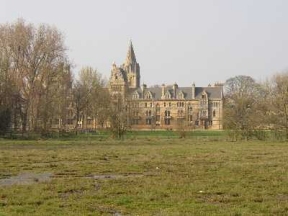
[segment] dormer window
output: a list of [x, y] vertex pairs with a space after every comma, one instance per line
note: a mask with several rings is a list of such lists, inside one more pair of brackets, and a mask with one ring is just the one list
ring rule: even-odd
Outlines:
[[207, 100], [207, 98], [208, 96], [206, 91], [205, 90], [203, 91], [201, 96], [202, 100]]
[[139, 99], [139, 95], [136, 91], [134, 94], [133, 92], [132, 99]]
[[165, 95], [165, 99], [171, 99], [171, 94], [167, 91]]
[[178, 99], [184, 99], [184, 95], [182, 91], [178, 93], [177, 98]]
[[151, 92], [150, 91], [145, 94], [145, 99], [152, 99], [153, 97]]

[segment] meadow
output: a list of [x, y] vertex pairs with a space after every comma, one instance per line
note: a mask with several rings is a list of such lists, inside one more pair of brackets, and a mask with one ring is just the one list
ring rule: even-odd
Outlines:
[[0, 140], [0, 215], [113, 215], [117, 216], [126, 215], [255, 215], [288, 215], [288, 145], [284, 142], [245, 141], [247, 142], [209, 141], [202, 139], [180, 139], [176, 137], [165, 137], [160, 138], [151, 136], [147, 138], [144, 133], [142, 138], [137, 139], [133, 136], [122, 141], [107, 139], [101, 140], [86, 138], [75, 140]]

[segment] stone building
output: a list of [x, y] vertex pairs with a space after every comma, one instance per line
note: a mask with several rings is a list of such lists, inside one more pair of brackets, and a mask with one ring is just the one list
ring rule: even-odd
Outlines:
[[140, 66], [136, 59], [136, 57], [132, 43], [131, 41], [129, 47], [125, 62], [125, 63], [118, 67], [115, 63], [113, 63], [109, 83], [109, 90], [112, 96], [121, 94], [125, 100], [130, 111], [129, 121], [133, 129], [174, 129], [178, 127], [189, 129], [222, 129], [223, 109], [223, 85], [221, 84], [210, 85], [207, 87], [197, 87], [194, 83], [187, 87], [179, 87], [176, 83], [172, 85], [165, 85], [152, 87], [148, 87], [144, 84], [140, 85]]

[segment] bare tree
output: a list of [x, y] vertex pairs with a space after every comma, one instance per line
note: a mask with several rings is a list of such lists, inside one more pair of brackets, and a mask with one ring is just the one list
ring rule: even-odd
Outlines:
[[266, 103], [269, 107], [269, 111], [267, 113], [266, 117], [269, 121], [268, 123], [271, 129], [273, 129], [277, 132], [285, 131], [285, 138], [288, 139], [288, 72], [283, 72], [285, 73], [279, 73], [274, 75], [269, 83], [268, 87], [269, 97]]
[[131, 104], [126, 101], [122, 94], [118, 93], [117, 93], [112, 96], [112, 102], [110, 111], [109, 115], [110, 129], [112, 133], [114, 138], [123, 139], [126, 132], [131, 126], [130, 122]]
[[[15, 23], [2, 25], [0, 27], [0, 32], [1, 56], [8, 54], [9, 57], [6, 61], [9, 75], [14, 79], [16, 89], [14, 95], [18, 96], [17, 102], [20, 103], [20, 119], [18, 120], [22, 125], [22, 129], [25, 133], [26, 130], [36, 130], [39, 126], [45, 128], [49, 119], [47, 111], [48, 107], [44, 105], [51, 104], [51, 99], [54, 95], [53, 93], [56, 89], [55, 83], [59, 73], [62, 64], [68, 61], [65, 53], [66, 49], [64, 45], [63, 38], [60, 32], [55, 28], [43, 24], [36, 28], [36, 27], [31, 24], [26, 24], [24, 20], [19, 20]], [[40, 113], [41, 107], [44, 107], [46, 111]]]
[[73, 93], [74, 101], [76, 112], [76, 123], [75, 128], [77, 132], [79, 122], [82, 122], [82, 128], [86, 128], [86, 121], [89, 116], [92, 119], [96, 119], [99, 117], [103, 120], [104, 116], [99, 116], [106, 112], [102, 109], [107, 109], [109, 102], [109, 98], [105, 88], [104, 87], [105, 83], [100, 74], [94, 69], [90, 67], [85, 67], [80, 70], [79, 80], [76, 81], [73, 89]]
[[261, 87], [255, 80], [248, 76], [237, 76], [227, 80], [225, 84], [225, 92], [224, 115], [224, 128], [230, 130], [232, 136], [234, 140], [241, 138], [247, 139], [252, 136], [253, 130], [259, 129], [261, 126], [262, 109], [258, 109], [261, 105], [260, 100], [262, 92]]

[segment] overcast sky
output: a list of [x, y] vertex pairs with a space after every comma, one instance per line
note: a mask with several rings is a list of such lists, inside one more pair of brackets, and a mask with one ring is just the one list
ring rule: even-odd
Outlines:
[[124, 62], [128, 47], [129, 40], [132, 39], [137, 60], [141, 68], [141, 82], [149, 85], [160, 84], [172, 84], [176, 81], [179, 86], [190, 86], [194, 81], [199, 86], [205, 86], [218, 81], [222, 82], [231, 77], [238, 75], [249, 75], [258, 80], [263, 80], [276, 72], [281, 72], [288, 69], [288, 0], [141, 0], [45, 0], [0, 0], [0, 23], [14, 22], [19, 18], [35, 24], [44, 23], [55, 26], [65, 35], [65, 44], [69, 48], [68, 55], [76, 66], [74, 69], [75, 73], [83, 66], [92, 66], [108, 78], [110, 74], [111, 66], [114, 60], [118, 66]]

